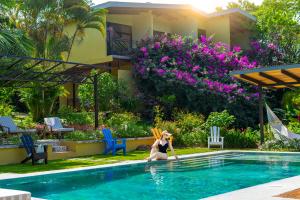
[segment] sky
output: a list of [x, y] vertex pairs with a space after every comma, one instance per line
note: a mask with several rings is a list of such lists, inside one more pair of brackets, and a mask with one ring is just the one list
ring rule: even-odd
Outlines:
[[[180, 4], [178, 3], [190, 4], [194, 6], [196, 8], [208, 13], [213, 12], [214, 12], [216, 7], [220, 6], [224, 8], [226, 8], [226, 6], [228, 3], [229, 2], [236, 2], [239, 0], [114, 0], [114, 1], [133, 2], [142, 2], [161, 3], [167, 3]], [[107, 2], [107, 0], [92, 0], [95, 5], [102, 3]], [[262, 3], [261, 2], [264, 0], [249, 0], [252, 2], [258, 5]]]

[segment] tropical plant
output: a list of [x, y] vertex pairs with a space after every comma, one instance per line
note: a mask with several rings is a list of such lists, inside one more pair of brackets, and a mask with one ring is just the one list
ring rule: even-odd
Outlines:
[[[111, 74], [105, 72], [98, 75], [98, 83], [99, 87], [98, 89], [99, 103], [99, 107], [101, 111], [107, 111], [116, 107], [116, 99], [118, 88], [117, 83], [114, 79]], [[78, 95], [80, 99], [83, 108], [90, 108], [94, 107], [94, 95], [93, 97], [94, 90], [93, 85], [89, 84], [81, 84], [78, 88]], [[97, 73], [94, 70], [93, 74]]]
[[282, 100], [283, 104], [286, 114], [287, 118], [292, 119], [290, 118], [294, 118], [300, 114], [300, 90], [298, 89], [299, 90], [286, 91], [283, 96]]
[[205, 123], [206, 127], [209, 128], [213, 126], [218, 126], [218, 127], [226, 129], [227, 128], [234, 123], [234, 122], [236, 118], [234, 116], [229, 114], [227, 110], [225, 110], [221, 112], [212, 112], [208, 117]]
[[69, 9], [71, 16], [70, 21], [67, 23], [71, 25], [75, 24], [75, 29], [73, 34], [71, 37], [71, 41], [70, 46], [68, 52], [67, 59], [68, 61], [71, 54], [71, 51], [75, 41], [76, 36], [77, 37], [81, 40], [84, 38], [86, 29], [91, 29], [98, 30], [104, 37], [105, 31], [105, 18], [106, 10], [102, 9], [95, 9], [91, 8], [88, 4], [81, 4], [80, 6], [78, 5], [73, 6]]
[[61, 87], [41, 88], [41, 87], [36, 86], [31, 88], [22, 89], [20, 93], [21, 97], [21, 101], [22, 101], [26, 104], [29, 109], [31, 114], [34, 121], [40, 121], [45, 117], [51, 115], [51, 114], [53, 110], [54, 104], [59, 96], [62, 96], [64, 93], [64, 89], [65, 88]]
[[9, 14], [9, 10], [11, 10], [14, 6], [15, 1], [7, 0], [9, 1], [1, 2], [0, 5], [0, 54], [3, 55], [18, 55], [22, 56], [31, 54], [33, 49], [32, 42], [25, 33], [25, 32], [19, 29], [17, 29], [16, 24], [12, 19], [10, 15]]
[[224, 146], [227, 148], [256, 148], [259, 141], [259, 131], [253, 130], [250, 128], [247, 129], [243, 131], [236, 129], [231, 129], [227, 131], [222, 131], [222, 136], [226, 138], [224, 141]]
[[93, 125], [94, 121], [94, 115], [93, 113], [89, 113], [85, 111], [77, 112], [73, 109], [69, 107], [63, 106], [58, 110], [58, 113], [56, 114], [68, 124], [71, 125]]

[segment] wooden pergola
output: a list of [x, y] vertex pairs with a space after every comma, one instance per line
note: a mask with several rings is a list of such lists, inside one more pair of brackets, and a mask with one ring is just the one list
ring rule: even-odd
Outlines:
[[264, 131], [263, 127], [264, 123], [263, 116], [263, 88], [273, 89], [277, 89], [288, 88], [293, 89], [300, 86], [300, 64], [295, 64], [291, 65], [287, 65], [275, 66], [260, 68], [251, 69], [247, 70], [233, 71], [230, 74], [231, 76], [259, 87], [259, 118], [260, 124], [261, 144], [265, 143], [264, 142]]

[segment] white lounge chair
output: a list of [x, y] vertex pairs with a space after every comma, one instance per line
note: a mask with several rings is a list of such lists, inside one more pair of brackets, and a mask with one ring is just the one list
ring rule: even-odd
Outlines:
[[58, 136], [61, 137], [62, 135], [62, 133], [66, 132], [70, 132], [74, 131], [74, 128], [67, 128], [63, 127], [62, 123], [61, 122], [60, 118], [56, 117], [51, 117], [47, 118], [44, 118], [44, 121], [47, 127], [47, 128], [50, 132], [54, 132], [58, 133]]
[[2, 131], [9, 134], [20, 133], [32, 133], [36, 132], [36, 129], [22, 129], [18, 128], [14, 122], [11, 117], [7, 116], [1, 116], [0, 119], [0, 129], [2, 129]]
[[210, 146], [216, 145], [221, 147], [223, 150], [224, 144], [224, 137], [220, 137], [220, 128], [215, 126], [211, 127], [210, 128], [210, 135], [212, 136], [208, 137], [208, 148], [210, 148]]

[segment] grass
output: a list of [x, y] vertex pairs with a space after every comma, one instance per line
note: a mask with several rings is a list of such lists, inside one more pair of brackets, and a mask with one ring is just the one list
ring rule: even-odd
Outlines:
[[[34, 172], [47, 171], [53, 170], [68, 169], [82, 167], [94, 166], [99, 165], [116, 163], [124, 161], [135, 160], [142, 160], [149, 156], [149, 151], [134, 151], [132, 152], [128, 152], [127, 156], [123, 156], [120, 152], [117, 156], [107, 155], [100, 155], [80, 157], [61, 160], [57, 160], [49, 161], [47, 165], [41, 164], [36, 165], [32, 166], [30, 162], [26, 164], [16, 164], [6, 165], [0, 166], [0, 173], [17, 173], [21, 174]], [[197, 153], [202, 153], [206, 152], [215, 151], [215, 149], [200, 148], [196, 147], [197, 148], [188, 148], [176, 149], [176, 154], [179, 155]]]

